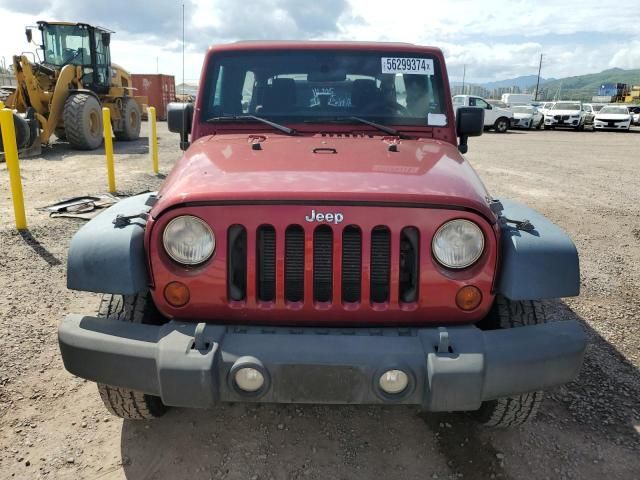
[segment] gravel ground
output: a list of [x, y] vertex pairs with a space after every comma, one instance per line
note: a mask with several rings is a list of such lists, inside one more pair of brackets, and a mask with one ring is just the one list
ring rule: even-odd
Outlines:
[[[40, 157], [21, 162], [30, 231], [19, 235], [14, 230], [6, 164], [0, 164], [0, 426], [0, 478], [261, 479], [477, 478], [528, 479], [632, 479], [640, 477], [640, 326], [640, 304], [633, 295], [640, 289], [640, 183], [638, 176], [640, 129], [629, 133], [540, 131], [487, 134], [471, 141], [468, 157], [494, 195], [517, 199], [544, 213], [572, 236], [581, 254], [582, 294], [579, 298], [546, 302], [554, 319], [578, 318], [592, 338], [583, 370], [577, 381], [549, 393], [536, 423], [510, 431], [483, 431], [464, 415], [427, 414], [405, 407], [357, 407], [225, 405], [212, 411], [171, 410], [160, 422], [130, 422], [107, 415], [94, 385], [67, 374], [62, 367], [56, 340], [56, 325], [67, 312], [92, 313], [99, 303], [96, 295], [65, 290], [66, 251], [71, 237], [83, 221], [50, 217], [34, 209], [70, 196], [104, 192], [107, 186], [102, 152], [77, 154], [59, 143]], [[116, 145], [118, 189], [127, 194], [158, 187], [164, 177], [151, 175], [145, 138], [137, 142]], [[178, 156], [177, 137], [166, 132], [166, 124], [159, 124], [162, 172], [167, 173]]]

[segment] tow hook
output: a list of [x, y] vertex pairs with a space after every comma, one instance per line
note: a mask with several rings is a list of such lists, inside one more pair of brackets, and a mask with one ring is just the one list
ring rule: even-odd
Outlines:
[[453, 352], [453, 351], [450, 345], [449, 335], [447, 329], [444, 327], [438, 327], [439, 335], [439, 342], [437, 348], [437, 354], [448, 354]]

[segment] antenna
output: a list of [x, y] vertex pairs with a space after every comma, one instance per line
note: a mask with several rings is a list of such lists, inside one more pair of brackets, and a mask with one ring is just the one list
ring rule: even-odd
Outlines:
[[536, 88], [535, 92], [534, 101], [537, 101], [539, 85], [540, 81], [540, 76], [542, 61], [543, 55], [541, 52], [540, 57], [539, 68], [538, 72]]
[[465, 92], [465, 86], [466, 68], [466, 64], [464, 64], [463, 67], [463, 71], [462, 88], [462, 93], [464, 96]]
[[[181, 101], [184, 102], [185, 82], [185, 6], [183, 1], [182, 6], [182, 96]], [[183, 108], [182, 111], [182, 132], [186, 132], [186, 108]], [[187, 140], [186, 135], [181, 137], [181, 142], [186, 142]], [[187, 105], [182, 105], [184, 107]]]

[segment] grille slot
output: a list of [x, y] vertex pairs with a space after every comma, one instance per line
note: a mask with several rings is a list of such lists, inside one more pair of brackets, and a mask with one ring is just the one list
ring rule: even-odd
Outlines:
[[351, 225], [343, 229], [342, 248], [342, 302], [358, 302], [361, 298], [361, 267], [362, 235], [361, 230], [357, 226]]
[[412, 303], [417, 301], [418, 297], [419, 275], [419, 232], [417, 228], [413, 227], [406, 227], [401, 231], [400, 240], [400, 255], [399, 278], [399, 296], [400, 302], [407, 303]]
[[297, 302], [304, 300], [304, 281], [305, 249], [305, 233], [302, 227], [298, 225], [293, 225], [288, 227], [285, 233], [285, 287], [284, 292], [286, 301]]
[[389, 229], [383, 226], [377, 226], [372, 230], [371, 237], [371, 252], [370, 275], [370, 294], [371, 302], [376, 303], [381, 303], [389, 301], [390, 279], [390, 275], [391, 237]]
[[332, 298], [333, 253], [333, 233], [330, 227], [326, 226], [319, 226], [314, 230], [313, 259], [313, 275], [314, 301], [321, 302], [330, 302]]
[[256, 241], [257, 267], [257, 298], [262, 301], [270, 302], [275, 300], [276, 275], [276, 235], [274, 227], [269, 225], [263, 225], [258, 228]]
[[245, 228], [241, 225], [231, 225], [228, 230], [228, 250], [227, 254], [228, 296], [231, 300], [238, 301], [246, 300], [247, 271], [247, 233]]

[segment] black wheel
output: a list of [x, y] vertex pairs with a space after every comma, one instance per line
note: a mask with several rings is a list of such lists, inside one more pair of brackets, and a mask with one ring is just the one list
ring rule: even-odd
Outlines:
[[100, 103], [93, 95], [81, 93], [77, 93], [69, 96], [65, 102], [63, 114], [64, 123], [64, 127], [67, 139], [73, 148], [84, 150], [93, 150], [97, 148], [102, 144], [103, 136], [102, 113]]
[[583, 131], [585, 130], [585, 126], [586, 125], [582, 124], [580, 125], [579, 125], [575, 128], [577, 132], [578, 131]]
[[[543, 391], [531, 392], [484, 402], [478, 411], [472, 412], [472, 416], [484, 426], [495, 428], [506, 428], [520, 425], [533, 420], [543, 399]], [[481, 327], [486, 329], [519, 328], [517, 327], [546, 323], [546, 316], [542, 304], [538, 301], [513, 301], [501, 296], [497, 296], [492, 310], [486, 319], [481, 322]]]
[[539, 123], [537, 124], [536, 129], [539, 130], [544, 127], [544, 119], [545, 118], [541, 119]]
[[[137, 420], [153, 419], [161, 416], [167, 411], [168, 407], [164, 405], [159, 397], [128, 389], [97, 383], [98, 390], [105, 406], [111, 413], [122, 418]], [[103, 295], [98, 313], [99, 317], [115, 319], [125, 322], [139, 323], [158, 324], [161, 317], [154, 304], [148, 292], [144, 294], [132, 295]]]
[[56, 128], [54, 132], [56, 137], [59, 139], [57, 140], [65, 141], [67, 140], [66, 135], [64, 128]]
[[116, 131], [114, 133], [116, 139], [126, 141], [138, 139], [140, 134], [141, 124], [141, 110], [137, 102], [131, 98], [123, 98], [122, 119], [122, 130]]
[[501, 133], [506, 133], [508, 129], [509, 124], [508, 120], [504, 117], [499, 117], [494, 124], [494, 128], [496, 132]]

